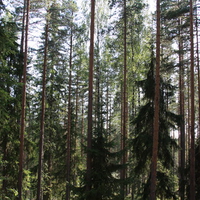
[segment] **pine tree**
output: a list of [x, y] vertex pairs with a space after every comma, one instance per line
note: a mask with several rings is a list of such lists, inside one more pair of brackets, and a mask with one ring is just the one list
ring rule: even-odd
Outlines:
[[44, 57], [43, 70], [42, 87], [42, 105], [41, 118], [40, 135], [39, 155], [39, 159], [38, 174], [38, 178], [37, 195], [37, 199], [40, 200], [42, 197], [42, 178], [43, 168], [44, 150], [44, 140], [45, 120], [45, 116], [46, 98], [46, 78], [47, 62], [48, 44], [48, 24], [48, 20], [46, 20], [45, 33], [45, 44]]
[[[48, 22], [48, 49], [46, 57], [47, 70], [46, 73], [46, 99], [45, 124], [44, 131], [45, 135], [44, 140], [44, 150], [43, 179], [42, 183], [43, 197], [45, 199], [51, 198], [59, 196], [59, 193], [62, 193], [62, 199], [66, 194], [66, 190], [67, 164], [66, 160], [67, 152], [67, 139], [68, 135], [67, 128], [68, 125], [67, 120], [67, 108], [66, 110], [69, 95], [68, 84], [69, 84], [68, 73], [70, 73], [68, 69], [70, 55], [65, 53], [69, 51], [68, 41], [70, 41], [70, 34], [69, 27], [72, 27], [71, 14], [72, 10], [75, 10], [75, 5], [69, 3], [72, 1], [63, 2], [62, 6], [58, 3], [50, 3], [47, 14]], [[46, 46], [44, 38], [43, 37], [44, 42], [40, 48], [38, 54], [38, 62], [36, 70], [42, 77], [44, 62], [43, 54]], [[71, 137], [74, 133], [74, 128], [73, 117], [71, 117], [72, 121], [71, 125]], [[70, 20], [67, 18], [63, 22], [64, 15], [68, 13]], [[73, 105], [71, 105], [71, 115], [73, 115]], [[39, 84], [41, 85], [43, 79], [39, 79]], [[65, 38], [68, 42], [63, 42]]]
[[25, 126], [26, 108], [26, 79], [27, 71], [28, 53], [28, 38], [29, 18], [30, 2], [31, 1], [27, 0], [26, 5], [26, 16], [25, 41], [25, 47], [24, 60], [23, 73], [23, 77], [22, 81], [23, 85], [22, 90], [22, 105], [21, 122], [20, 141], [20, 149], [19, 168], [19, 177], [18, 184], [19, 200], [23, 199], [22, 198], [23, 181], [24, 155], [24, 140], [25, 130], [26, 124]]
[[[185, 128], [187, 124], [186, 108], [187, 98], [185, 98], [186, 95], [187, 81], [186, 77], [188, 61], [187, 55], [189, 50], [187, 46], [188, 45], [189, 29], [189, 22], [188, 18], [189, 10], [188, 1], [178, 1], [173, 2], [167, 1], [163, 4], [162, 9], [163, 20], [162, 21], [166, 27], [163, 34], [163, 44], [167, 40], [167, 45], [163, 48], [166, 48], [162, 51], [166, 53], [163, 55], [167, 58], [166, 66], [171, 69], [172, 73], [176, 72], [176, 68], [171, 68], [173, 66], [178, 66], [179, 68], [177, 70], [179, 74], [179, 84], [176, 86], [179, 87], [179, 98], [180, 102], [179, 107], [179, 112], [182, 118], [180, 126], [179, 143], [180, 147], [179, 154], [179, 193], [181, 199], [185, 199], [186, 173], [186, 164], [187, 146], [186, 141], [187, 131]], [[172, 45], [171, 41], [178, 43], [178, 50], [171, 47], [171, 51], [166, 52], [167, 49], [169, 49], [169, 45]], [[178, 60], [177, 64], [175, 59], [172, 64], [168, 62], [170, 57], [173, 59], [174, 53], [178, 54]]]
[[93, 77], [94, 59], [94, 27], [95, 9], [95, 0], [91, 0], [91, 16], [90, 35], [90, 48], [89, 73], [89, 92], [88, 101], [89, 99], [88, 106], [88, 126], [87, 145], [88, 150], [87, 155], [87, 180], [86, 191], [90, 191], [91, 187], [91, 180], [92, 162], [91, 154], [90, 150], [92, 149], [92, 140], [93, 122], [93, 116], [92, 118], [93, 112]]
[[[67, 176], [66, 195], [66, 200], [69, 200], [70, 198], [70, 192], [71, 174], [71, 149], [72, 141], [71, 143], [72, 135], [72, 73], [73, 67], [72, 69], [73, 57], [73, 38], [74, 28], [75, 28], [73, 23], [74, 17], [74, 12], [72, 8], [71, 13], [71, 21], [69, 26], [70, 28], [70, 35], [69, 54], [69, 84], [68, 95], [68, 111], [67, 130], [67, 165], [66, 163], [67, 171]], [[76, 144], [76, 141], [75, 142]]]
[[190, 70], [191, 72], [190, 77], [191, 81], [190, 79], [191, 101], [191, 124], [190, 131], [191, 129], [190, 135], [191, 139], [190, 150], [190, 199], [193, 200], [195, 199], [195, 135], [195, 114], [194, 90], [194, 47], [193, 36], [194, 38], [193, 29], [193, 4], [192, 0], [190, 0], [190, 50], [191, 65]]
[[[127, 123], [128, 117], [128, 111], [127, 92], [127, 14], [126, 10], [127, 8], [126, 4], [126, 0], [124, 0], [124, 17], [123, 15], [124, 21], [124, 34], [123, 32], [124, 38], [124, 43], [123, 41], [124, 49], [124, 62], [123, 81], [123, 90], [122, 88], [123, 93], [123, 97], [122, 102], [123, 102], [122, 109], [122, 115], [121, 113], [122, 119], [121, 118], [122, 123], [121, 144], [121, 150], [125, 152], [124, 153], [122, 159], [122, 163], [125, 167], [125, 165], [127, 161], [127, 152], [125, 151], [126, 145], [127, 132], [127, 128], [128, 122]], [[126, 188], [123, 181], [121, 190], [122, 194], [122, 199], [124, 199]], [[124, 167], [121, 172], [121, 179], [124, 180], [125, 180], [126, 176], [126, 170]]]

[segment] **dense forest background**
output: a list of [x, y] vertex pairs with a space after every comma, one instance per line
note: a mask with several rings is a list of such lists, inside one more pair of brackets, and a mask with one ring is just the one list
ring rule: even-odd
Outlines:
[[200, 199], [200, 82], [199, 59], [199, 10], [200, 2], [196, 0], [156, 0], [155, 11], [151, 12], [146, 0], [84, 0], [80, 1], [66, 0], [0, 0], [0, 159], [0, 199], [4, 200], [8, 199], [67, 200], [104, 200], [189, 199]]

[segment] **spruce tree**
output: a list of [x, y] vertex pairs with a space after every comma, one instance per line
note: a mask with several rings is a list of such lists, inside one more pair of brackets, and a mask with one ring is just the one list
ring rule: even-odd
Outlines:
[[[20, 117], [21, 103], [21, 83], [19, 83], [19, 77], [21, 77], [22, 71], [20, 64], [20, 53], [18, 49], [17, 39], [16, 34], [18, 30], [17, 25], [13, 20], [13, 16], [9, 13], [8, 13], [3, 16], [0, 16], [1, 20], [0, 23], [0, 128], [0, 142], [1, 146], [0, 151], [0, 164], [1, 166], [0, 175], [2, 179], [0, 191], [1, 194], [0, 199], [12, 198], [16, 198], [17, 194], [17, 186], [16, 181], [18, 177], [18, 170], [19, 144], [19, 127], [18, 120]], [[2, 14], [5, 8], [3, 3], [1, 8]]]
[[[133, 129], [131, 142], [133, 151], [133, 156], [135, 156], [136, 162], [134, 169], [136, 178], [142, 174], [146, 177], [142, 183], [143, 191], [138, 193], [141, 199], [147, 199], [149, 198], [148, 194], [150, 193], [149, 186], [150, 182], [150, 174], [149, 167], [152, 155], [152, 151], [153, 139], [152, 135], [153, 131], [154, 104], [154, 94], [155, 76], [154, 71], [155, 59], [152, 53], [151, 61], [148, 66], [149, 66], [149, 70], [146, 79], [138, 82], [139, 85], [142, 89], [144, 96], [144, 102], [147, 102], [143, 105], [142, 105], [137, 115], [133, 120], [134, 129]], [[173, 94], [174, 87], [167, 81], [161, 78], [160, 87], [160, 95], [159, 128], [158, 155], [157, 184], [157, 188], [156, 192], [157, 196], [162, 195], [166, 198], [175, 198], [175, 191], [173, 191], [173, 181], [172, 177], [169, 172], [169, 171], [173, 169], [174, 163], [175, 165], [174, 158], [172, 152], [172, 148], [177, 150], [178, 146], [176, 140], [171, 137], [170, 133], [180, 121], [179, 116], [173, 113], [168, 110], [168, 104], [167, 99], [171, 98]]]

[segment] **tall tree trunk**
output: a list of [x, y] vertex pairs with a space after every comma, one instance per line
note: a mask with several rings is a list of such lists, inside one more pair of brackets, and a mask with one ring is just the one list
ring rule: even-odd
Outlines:
[[38, 178], [37, 195], [37, 200], [41, 200], [43, 199], [42, 190], [42, 178], [43, 166], [44, 152], [43, 147], [44, 149], [44, 131], [45, 125], [44, 127], [45, 121], [45, 113], [46, 89], [46, 79], [47, 61], [48, 43], [48, 20], [46, 21], [45, 34], [45, 42], [44, 57], [43, 70], [43, 74], [42, 87], [43, 85], [42, 92], [42, 105], [41, 118], [40, 135], [39, 153], [39, 161], [38, 174]]
[[157, 168], [157, 164], [158, 150], [159, 130], [159, 111], [160, 91], [160, 0], [157, 0], [157, 25], [156, 44], [156, 67], [155, 84], [155, 88], [154, 107], [154, 115], [153, 134], [153, 148], [152, 152], [151, 169], [150, 192], [150, 199], [152, 200], [156, 200], [156, 186]]
[[190, 129], [191, 123], [190, 119], [191, 117], [191, 113], [190, 102], [191, 102], [190, 98], [191, 94], [190, 87], [190, 79], [189, 81], [190, 77], [189, 72], [190, 70], [188, 66], [187, 68], [187, 81], [188, 79], [187, 84], [187, 98], [188, 100], [187, 105], [187, 109], [186, 109], [188, 114], [187, 115], [187, 143], [186, 141], [187, 147], [187, 156], [186, 160], [188, 160], [189, 162], [190, 154], [189, 156], [190, 152], [190, 140], [191, 142], [190, 134]]
[[26, 5], [26, 17], [25, 36], [25, 48], [24, 59], [23, 74], [23, 78], [22, 83], [23, 81], [22, 92], [22, 103], [21, 120], [20, 139], [20, 150], [19, 167], [19, 171], [18, 188], [18, 194], [19, 200], [23, 199], [22, 198], [22, 190], [23, 174], [24, 156], [24, 138], [25, 128], [26, 104], [26, 84], [27, 66], [28, 48], [28, 37], [29, 19], [30, 2], [31, 1], [27, 0]]
[[94, 28], [95, 10], [95, 0], [91, 0], [91, 17], [90, 36], [90, 49], [89, 68], [89, 94], [88, 99], [89, 97], [88, 108], [88, 125], [87, 144], [87, 150], [88, 148], [87, 155], [87, 164], [86, 187], [86, 191], [89, 191], [91, 188], [91, 180], [92, 162], [91, 155], [90, 151], [92, 147], [92, 137], [93, 121], [92, 117], [93, 111], [93, 78], [94, 60]]
[[[43, 194], [43, 200], [50, 200], [52, 197], [52, 177], [53, 159], [53, 154], [51, 150], [48, 150], [46, 154], [47, 160], [47, 170], [46, 172], [48, 175], [49, 176], [46, 182], [46, 190]], [[51, 127], [53, 127], [54, 121], [55, 120], [51, 114], [53, 111], [54, 102], [53, 101], [53, 93], [54, 89], [53, 85], [50, 86], [49, 97], [48, 106], [50, 114], [49, 119], [48, 117], [49, 123], [48, 128]], [[48, 136], [48, 138], [46, 133], [47, 141], [51, 143], [53, 142], [53, 132], [49, 130]], [[50, 83], [53, 84], [54, 82], [54, 78], [55, 78], [53, 73], [52, 73], [49, 78], [52, 82]]]
[[96, 96], [95, 104], [96, 108], [95, 116], [95, 121], [96, 127], [100, 134], [101, 134], [101, 131], [99, 131], [102, 127], [100, 126], [101, 120], [102, 122], [101, 117], [101, 109], [100, 102], [101, 104], [100, 95], [101, 97], [100, 90], [100, 79], [101, 75], [100, 68], [100, 50], [99, 46], [100, 40], [99, 34], [100, 35], [98, 24], [97, 25], [97, 34], [96, 51], [97, 52], [96, 59], [97, 60], [96, 63], [97, 63], [96, 66], [96, 86], [95, 90]]
[[72, 56], [73, 38], [73, 25], [71, 25], [70, 45], [70, 50], [69, 67], [69, 83], [68, 100], [68, 119], [67, 136], [67, 164], [66, 162], [67, 170], [67, 175], [66, 192], [66, 200], [69, 200], [70, 198], [70, 181], [71, 163], [71, 124], [72, 126], [71, 119], [72, 108], [71, 102], [71, 98], [72, 80]]
[[[80, 132], [78, 132], [82, 129], [79, 129], [79, 119], [78, 114], [80, 106], [79, 103], [80, 94], [79, 93], [79, 78], [78, 71], [77, 69], [76, 80], [76, 84], [75, 88], [76, 86], [75, 93], [76, 94], [75, 101], [75, 128], [74, 132], [75, 138], [75, 144], [73, 148], [74, 148], [76, 152], [75, 152], [73, 161], [74, 165], [73, 169], [74, 168], [75, 169], [73, 173], [74, 174], [73, 177], [73, 184], [74, 186], [77, 185], [77, 179], [78, 177], [77, 170], [80, 163], [78, 162], [76, 162], [76, 154], [81, 155], [81, 149], [79, 145], [81, 144], [80, 141], [81, 143], [79, 136], [78, 138], [78, 134], [80, 134]], [[78, 149], [80, 150], [77, 150]]]
[[[180, 175], [179, 188], [180, 196], [181, 200], [184, 200], [185, 192], [185, 177], [184, 173], [185, 169], [185, 123], [184, 106], [185, 102], [184, 101], [184, 77], [183, 58], [183, 51], [182, 53], [183, 45], [182, 36], [182, 32], [183, 31], [179, 30], [179, 88], [180, 94], [179, 92], [180, 102], [180, 110], [179, 112], [181, 116], [180, 135], [180, 148], [181, 146], [180, 153]], [[181, 24], [181, 17], [179, 20], [179, 27]]]
[[198, 77], [197, 75], [198, 79], [198, 104], [199, 102], [198, 106], [199, 108], [198, 117], [199, 118], [198, 125], [198, 137], [200, 137], [200, 73], [199, 58], [199, 37], [198, 33], [199, 35], [198, 26], [198, 17], [196, 17], [196, 42], [197, 48], [196, 46], [197, 50], [196, 48], [197, 68]]
[[[2, 175], [4, 178], [2, 182], [2, 193], [3, 193], [1, 197], [3, 198], [1, 199], [5, 199], [7, 195], [7, 186], [8, 182], [6, 178], [4, 177], [7, 177], [7, 168], [6, 170], [7, 166], [5, 165], [3, 165], [2, 170]], [[2, 141], [1, 144], [3, 151], [3, 157], [2, 161], [5, 162], [7, 161], [8, 157], [8, 146], [7, 148], [8, 140], [8, 136], [6, 133], [5, 136], [4, 136]]]
[[[26, 0], [24, 0], [23, 16], [22, 19], [22, 31], [21, 35], [20, 48], [20, 54], [21, 58], [20, 61], [20, 66], [24, 67], [23, 66], [24, 58], [23, 52], [24, 54], [24, 35], [25, 29], [24, 31], [25, 23], [25, 16], [26, 18], [25, 14], [26, 10], [26, 5], [25, 7], [26, 3]], [[22, 75], [20, 72], [19, 81], [20, 83], [22, 80]]]
[[[127, 159], [126, 151], [125, 151], [127, 132], [127, 44], [126, 40], [127, 30], [127, 24], [126, 7], [126, 0], [124, 0], [124, 63], [123, 80], [123, 95], [122, 118], [122, 131], [121, 148], [122, 152], [123, 150], [122, 165], [124, 165], [125, 166]], [[126, 168], [124, 167], [121, 172], [122, 186], [121, 190], [122, 194], [122, 197], [120, 198], [124, 199], [126, 190], [124, 182], [126, 177]]]
[[195, 198], [195, 134], [194, 130], [195, 126], [195, 118], [194, 99], [194, 48], [193, 35], [194, 37], [193, 30], [193, 2], [194, 1], [190, 0], [190, 46], [191, 50], [190, 55], [191, 64], [190, 69], [190, 76], [191, 83], [190, 81], [191, 97], [191, 125], [190, 134], [191, 138], [190, 151], [190, 200], [194, 200]]
[[[81, 108], [81, 144], [85, 143], [84, 142], [83, 137], [84, 139], [83, 135], [84, 137], [84, 131], [85, 133], [84, 129], [85, 131], [84, 124], [84, 96], [82, 93], [81, 100], [82, 103]], [[81, 145], [81, 157], [83, 157], [84, 153], [83, 145]]]
[[109, 82], [107, 77], [106, 80], [106, 111], [107, 109], [106, 118], [106, 129], [108, 132], [108, 134], [110, 134], [109, 125], [110, 120], [109, 119]]

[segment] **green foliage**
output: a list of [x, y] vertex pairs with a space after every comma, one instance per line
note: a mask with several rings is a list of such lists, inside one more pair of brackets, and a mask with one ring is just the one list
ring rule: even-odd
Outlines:
[[[153, 129], [154, 107], [154, 90], [153, 92], [155, 82], [154, 77], [153, 69], [154, 65], [154, 59], [152, 55], [152, 60], [149, 66], [149, 71], [145, 80], [138, 82], [138, 84], [142, 87], [144, 102], [146, 102], [140, 109], [137, 115], [133, 120], [132, 123], [134, 127], [132, 134], [131, 145], [133, 150], [133, 154], [134, 159], [136, 159], [134, 168], [133, 177], [142, 174], [146, 174], [147, 178], [150, 172], [149, 167], [151, 161], [153, 141], [152, 140]], [[171, 194], [172, 198], [174, 194], [173, 189], [169, 184], [171, 184], [169, 175], [171, 174], [165, 172], [172, 170], [174, 165], [174, 158], [172, 152], [178, 149], [177, 141], [171, 137], [170, 133], [180, 122], [180, 117], [173, 113], [168, 110], [168, 101], [173, 95], [173, 87], [168, 83], [166, 83], [161, 77], [160, 92], [160, 107], [159, 130], [159, 135], [158, 158], [160, 165], [158, 168], [158, 190], [161, 190], [163, 195], [166, 196]], [[148, 180], [144, 186], [144, 190], [143, 195], [147, 195], [142, 197], [143, 199], [147, 199], [148, 193]], [[164, 186], [161, 182], [166, 180], [166, 181]]]
[[97, 200], [121, 199], [120, 196], [120, 185], [122, 182], [119, 177], [120, 171], [124, 167], [119, 162], [122, 156], [122, 152], [116, 151], [118, 152], [113, 152], [114, 147], [115, 145], [113, 140], [109, 141], [109, 132], [104, 127], [104, 120], [105, 120], [104, 116], [105, 112], [103, 109], [103, 99], [99, 97], [97, 104], [95, 112], [96, 116], [96, 125], [93, 130], [92, 147], [93, 148], [85, 150], [90, 152], [92, 159], [91, 180], [90, 185], [91, 183], [91, 190], [89, 191], [86, 190], [86, 181], [85, 176], [87, 175], [83, 173], [83, 178], [80, 187], [77, 191], [78, 191], [78, 195], [80, 200], [90, 199]]
[[1, 198], [10, 198], [14, 199], [17, 194], [17, 186], [16, 181], [18, 176], [19, 140], [19, 128], [20, 104], [20, 94], [19, 90], [21, 85], [18, 82], [22, 72], [19, 67], [19, 63], [20, 55], [18, 49], [18, 45], [16, 41], [17, 40], [16, 35], [17, 27], [10, 16], [9, 20], [5, 21], [4, 19], [1, 19], [0, 28], [0, 147], [0, 156], [2, 161], [0, 165], [1, 180], [0, 187]]
[[121, 182], [119, 178], [119, 170], [123, 168], [122, 165], [116, 163], [116, 159], [117, 161], [121, 155], [119, 152], [113, 152], [113, 154], [110, 150], [113, 146], [113, 142], [108, 142], [106, 139], [105, 135], [103, 136], [101, 132], [103, 131], [101, 130], [97, 130], [93, 133], [97, 136], [93, 138], [92, 145], [92, 149], [87, 151], [90, 151], [92, 158], [91, 187], [92, 189], [88, 192], [85, 191], [85, 181], [82, 182], [80, 190], [78, 193], [79, 198], [77, 199], [90, 199], [99, 200], [120, 199], [120, 186]]
[[[70, 187], [72, 200], [83, 200], [87, 199], [96, 200], [123, 199], [120, 195], [121, 185], [128, 185], [129, 193], [124, 199], [148, 199], [150, 176], [150, 167], [152, 152], [152, 143], [154, 108], [154, 71], [155, 59], [151, 53], [149, 40], [152, 45], [155, 41], [153, 28], [147, 28], [148, 18], [144, 24], [146, 17], [146, 5], [143, 0], [126, 1], [126, 13], [123, 11], [124, 0], [96, 1], [96, 27], [94, 65], [94, 94], [93, 117], [94, 121], [92, 149], [85, 149], [87, 126], [88, 76], [89, 54], [88, 50], [89, 32], [89, 1], [84, 1], [86, 6], [81, 10], [81, 5], [77, 6], [75, 0], [52, 1], [31, 2], [31, 15], [29, 35], [29, 40], [32, 40], [32, 30], [37, 26], [43, 26], [44, 18], [48, 24], [48, 43], [46, 89], [46, 101], [43, 173], [42, 179], [43, 199], [66, 199], [66, 181], [67, 127], [69, 88], [69, 80], [70, 40], [72, 34], [72, 61], [71, 114], [71, 162]], [[175, 162], [178, 156], [176, 151], [178, 147], [177, 140], [171, 137], [171, 132], [179, 127], [180, 117], [171, 111], [177, 106], [174, 100], [177, 96], [176, 89], [171, 83], [176, 84], [175, 73], [179, 66], [174, 52], [183, 55], [187, 51], [189, 41], [187, 32], [189, 21], [187, 14], [189, 10], [188, 1], [165, 0], [161, 2], [162, 18], [161, 65], [160, 106], [160, 122], [157, 182], [157, 195], [159, 199], [177, 199], [177, 181], [178, 177]], [[20, 55], [18, 42], [20, 33], [17, 25], [21, 24], [22, 11], [21, 2], [12, 1], [9, 7], [16, 6], [15, 16], [10, 13], [0, 1], [0, 141], [0, 199], [16, 199], [17, 189], [19, 149], [19, 131], [21, 104], [21, 85], [23, 62], [23, 55]], [[37, 179], [41, 108], [42, 74], [44, 55], [44, 32], [42, 34], [39, 50], [30, 54], [33, 58], [28, 69], [25, 149], [24, 178], [23, 182], [24, 194], [24, 199], [36, 199]], [[123, 91], [124, 27], [124, 21], [125, 13], [127, 21], [127, 87], [128, 113], [131, 123], [127, 125], [131, 133], [128, 152], [129, 157], [126, 166], [121, 165], [121, 158], [124, 153], [120, 151], [122, 118]], [[86, 192], [86, 154], [88, 150], [92, 156], [91, 191]], [[199, 140], [196, 147], [196, 167], [197, 199], [199, 195]], [[178, 39], [182, 39], [184, 49], [173, 51], [172, 44], [179, 43]], [[123, 182], [120, 178], [120, 170], [126, 167], [128, 178]], [[183, 58], [184, 69], [188, 66], [187, 59]], [[180, 30], [184, 33], [184, 37], [179, 35]], [[176, 23], [181, 17], [181, 24]], [[110, 6], [111, 10], [105, 10]]]
[[[189, 6], [188, 2], [187, 2], [181, 1], [183, 2], [179, 2], [178, 6], [176, 6], [177, 2], [173, 3], [173, 2], [168, 3], [170, 4], [163, 4], [162, 7], [163, 8], [167, 11], [163, 13], [163, 15], [164, 19], [171, 20], [172, 20], [184, 15], [185, 14], [189, 13]], [[166, 9], [167, 8], [169, 9]]]

